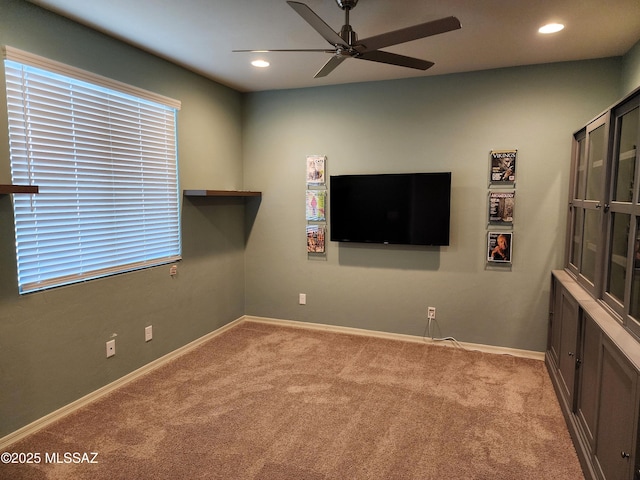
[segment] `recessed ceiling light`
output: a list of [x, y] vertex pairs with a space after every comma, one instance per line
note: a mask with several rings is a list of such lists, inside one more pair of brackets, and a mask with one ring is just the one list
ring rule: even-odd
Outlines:
[[545, 34], [549, 34], [558, 32], [564, 29], [564, 25], [563, 24], [555, 23], [550, 23], [539, 28], [539, 33]]
[[252, 65], [256, 67], [263, 68], [267, 67], [271, 64], [267, 61], [263, 60], [255, 60], [251, 62]]

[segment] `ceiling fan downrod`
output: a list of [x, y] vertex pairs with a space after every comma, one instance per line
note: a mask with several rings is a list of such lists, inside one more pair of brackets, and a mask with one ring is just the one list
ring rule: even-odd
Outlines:
[[349, 11], [357, 5], [358, 0], [336, 0], [339, 7], [345, 11], [345, 21], [339, 35], [346, 43], [346, 45], [350, 46], [356, 43], [357, 39], [357, 35], [353, 30], [350, 24], [349, 17]]

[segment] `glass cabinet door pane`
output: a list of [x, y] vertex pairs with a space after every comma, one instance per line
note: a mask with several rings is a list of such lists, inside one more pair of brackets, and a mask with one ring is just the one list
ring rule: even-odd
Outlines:
[[622, 303], [624, 299], [625, 282], [627, 267], [627, 257], [629, 233], [631, 219], [631, 215], [619, 213], [612, 213], [611, 253], [609, 257], [609, 261], [607, 291]]
[[594, 284], [595, 277], [596, 257], [597, 247], [599, 236], [599, 211], [593, 210], [585, 210], [584, 217], [584, 225], [583, 240], [581, 248], [582, 254], [580, 268], [581, 273]]
[[636, 147], [638, 139], [638, 132], [640, 113], [640, 108], [635, 108], [621, 117], [618, 124], [619, 132], [619, 147], [615, 165], [616, 171], [616, 182], [614, 186], [613, 197], [613, 201], [628, 202], [632, 202], [634, 184], [635, 170]]
[[604, 153], [605, 131], [604, 124], [591, 132], [589, 136], [589, 144], [587, 164], [587, 186], [586, 199], [591, 200], [600, 200], [602, 195], [602, 184], [604, 165]]
[[573, 217], [572, 234], [571, 254], [570, 259], [570, 263], [575, 266], [579, 268], [579, 263], [581, 248], [582, 230], [584, 214], [584, 210], [581, 208], [577, 208]]
[[634, 245], [633, 275], [631, 296], [630, 315], [640, 322], [640, 218], [636, 218], [638, 226], [635, 238]]
[[586, 159], [585, 150], [586, 140], [587, 139], [583, 138], [578, 141], [578, 145], [577, 152], [578, 156], [576, 164], [577, 168], [576, 175], [576, 181], [575, 192], [573, 192], [573, 198], [584, 199], [586, 195]]

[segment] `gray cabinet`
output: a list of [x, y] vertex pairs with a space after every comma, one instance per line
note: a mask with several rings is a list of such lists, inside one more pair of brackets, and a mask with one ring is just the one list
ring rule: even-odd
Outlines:
[[634, 433], [637, 428], [638, 397], [637, 393], [638, 373], [634, 368], [620, 353], [615, 345], [609, 339], [602, 342], [601, 379], [598, 414], [598, 426], [594, 459], [602, 478], [609, 480], [632, 478], [634, 461], [637, 455], [635, 451]]
[[638, 433], [640, 398], [638, 383], [640, 367], [640, 346], [627, 330], [614, 319], [601, 303], [595, 300], [565, 271], [554, 271], [552, 275], [548, 343], [545, 361], [585, 474], [586, 479], [601, 480], [640, 480], [640, 457]]
[[548, 342], [545, 360], [586, 477], [597, 480], [640, 480], [640, 440], [639, 429], [640, 385], [640, 148], [640, 87], [595, 118], [574, 134], [570, 177], [565, 258], [565, 270], [552, 272]]
[[590, 451], [594, 451], [598, 401], [598, 395], [599, 389], [598, 378], [600, 359], [601, 331], [595, 321], [584, 311], [581, 317], [581, 333], [579, 341], [580, 349], [577, 366], [578, 372], [578, 383], [576, 387], [577, 393], [575, 415], [585, 443]]
[[640, 250], [640, 136], [640, 88], [633, 92], [599, 115], [573, 135], [573, 141], [569, 191], [565, 259], [565, 268], [592, 297], [605, 305], [613, 317], [638, 340], [640, 336], [640, 262], [637, 257]]
[[561, 324], [558, 357], [558, 370], [561, 390], [570, 409], [574, 409], [575, 398], [576, 364], [578, 341], [579, 310], [577, 302], [566, 290], [562, 289], [559, 296], [561, 317], [559, 323]]
[[560, 282], [556, 280], [554, 275], [551, 276], [551, 290], [549, 306], [549, 320], [548, 329], [547, 354], [548, 360], [556, 366], [558, 365], [560, 345], [560, 341], [562, 318], [560, 302], [562, 286]]

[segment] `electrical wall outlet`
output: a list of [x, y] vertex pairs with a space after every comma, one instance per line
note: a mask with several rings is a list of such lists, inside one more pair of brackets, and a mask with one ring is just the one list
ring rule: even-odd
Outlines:
[[111, 340], [106, 342], [106, 357], [109, 358], [115, 355], [115, 338]]
[[152, 340], [153, 336], [152, 327], [151, 325], [146, 327], [145, 328], [145, 342]]
[[306, 294], [302, 293], [300, 293], [299, 296], [299, 304], [302, 305], [306, 305]]
[[428, 307], [427, 311], [427, 315], [428, 319], [434, 320], [436, 317], [436, 308], [434, 307]]

